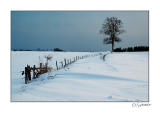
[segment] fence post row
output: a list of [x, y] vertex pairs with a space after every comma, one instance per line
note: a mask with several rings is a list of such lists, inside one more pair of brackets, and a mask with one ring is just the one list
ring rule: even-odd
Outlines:
[[[33, 71], [33, 79], [37, 78], [38, 77], [40, 76], [38, 75], [48, 72], [48, 63], [44, 63], [46, 64], [44, 66], [41, 62], [39, 65], [39, 68], [34, 65], [32, 66], [34, 67], [30, 67], [28, 64], [25, 68], [25, 71], [22, 72], [22, 75], [25, 74], [25, 84], [29, 83], [27, 82], [30, 81], [31, 81], [31, 71]], [[73, 57], [73, 61], [70, 57], [70, 59], [64, 59], [64, 65], [62, 60], [60, 63], [61, 63], [61, 68], [59, 65], [58, 67], [58, 63], [56, 60], [56, 69], [58, 70], [62, 68], [64, 68], [68, 65], [73, 63], [81, 59], [87, 58], [93, 56], [91, 57], [96, 56], [103, 54], [101, 53], [97, 54], [92, 54], [79, 56]]]

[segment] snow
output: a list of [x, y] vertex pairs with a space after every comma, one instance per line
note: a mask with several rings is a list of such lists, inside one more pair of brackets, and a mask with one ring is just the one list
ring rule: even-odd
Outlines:
[[79, 55], [95, 54], [96, 53], [82, 52], [35, 52], [31, 51], [27, 52], [21, 52], [17, 51], [15, 52], [11, 52], [12, 57], [11, 58], [11, 101], [148, 101], [148, 52], [135, 52], [113, 53], [109, 54], [105, 57], [105, 61], [101, 60], [100, 56], [91, 57], [84, 59], [79, 60], [65, 68], [58, 71], [53, 71], [42, 75], [38, 78], [32, 81], [28, 84], [24, 84], [24, 76], [21, 75], [21, 72], [27, 64], [32, 65], [39, 65], [39, 55], [41, 61], [45, 62], [44, 56], [49, 54], [53, 56], [52, 61], [48, 64], [54, 68], [55, 68], [55, 61], [61, 61], [65, 58], [72, 58]]

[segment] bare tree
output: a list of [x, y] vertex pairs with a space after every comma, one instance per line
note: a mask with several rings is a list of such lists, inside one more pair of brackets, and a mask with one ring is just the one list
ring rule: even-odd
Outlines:
[[46, 57], [45, 55], [46, 60], [46, 64], [48, 67], [48, 61], [52, 59], [52, 56], [51, 55], [47, 55]]
[[100, 33], [105, 35], [109, 35], [109, 37], [104, 38], [103, 42], [105, 43], [103, 44], [112, 44], [112, 53], [114, 50], [114, 44], [115, 42], [119, 42], [122, 40], [117, 36], [124, 32], [124, 30], [122, 28], [122, 24], [123, 24], [121, 20], [115, 17], [111, 17], [109, 18], [107, 17], [102, 25], [102, 30], [101, 28]]

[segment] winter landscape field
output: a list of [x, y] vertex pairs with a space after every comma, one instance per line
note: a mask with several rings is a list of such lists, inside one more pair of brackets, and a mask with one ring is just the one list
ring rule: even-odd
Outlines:
[[149, 11], [11, 11], [11, 101], [86, 101], [115, 102], [148, 102], [149, 100], [149, 57]]
[[[12, 51], [11, 54], [11, 101], [118, 101], [122, 102], [129, 101], [148, 101], [149, 97], [148, 98], [149, 93], [148, 89], [148, 52], [118, 52], [112, 53], [108, 52], [107, 56], [105, 58], [105, 62], [100, 55], [83, 59], [81, 59], [74, 63], [64, 68], [57, 71], [55, 70], [55, 62], [63, 60], [65, 58], [73, 58], [74, 56], [92, 54], [99, 53], [97, 52], [53, 52], [19, 51]], [[45, 61], [44, 56], [49, 55], [53, 56], [52, 60], [49, 62], [49, 66], [53, 68], [53, 71], [40, 75], [40, 77], [35, 79], [31, 81], [27, 84], [24, 83], [24, 76], [21, 75], [22, 71], [24, 71], [24, 67], [28, 64], [32, 66], [35, 65], [39, 65], [39, 63]], [[107, 52], [103, 52], [104, 54]]]

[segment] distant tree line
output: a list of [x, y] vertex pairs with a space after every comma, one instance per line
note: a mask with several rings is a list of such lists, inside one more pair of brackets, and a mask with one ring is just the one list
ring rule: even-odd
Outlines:
[[58, 48], [54, 48], [54, 51], [65, 51], [63, 50]]
[[133, 47], [123, 48], [118, 48], [114, 49], [114, 52], [131, 52], [144, 51], [149, 51], [149, 47], [147, 46], [137, 46]]
[[49, 49], [44, 49], [39, 48], [35, 49], [11, 49], [14, 51], [64, 51], [64, 50], [59, 48]]

